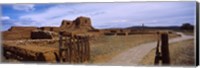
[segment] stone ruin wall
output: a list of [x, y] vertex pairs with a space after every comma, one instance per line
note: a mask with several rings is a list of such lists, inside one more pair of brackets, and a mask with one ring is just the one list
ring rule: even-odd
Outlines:
[[2, 32], [2, 39], [5, 40], [12, 40], [25, 39], [30, 39], [31, 33], [32, 30], [36, 30], [38, 28], [36, 27], [22, 27], [18, 26], [14, 26], [12, 27], [7, 31]]
[[[3, 36], [3, 40], [11, 40], [26, 39], [32, 39], [33, 36], [38, 38], [37, 39], [41, 38], [40, 37], [35, 35], [45, 35], [46, 32], [40, 32], [42, 31], [38, 32], [34, 31], [35, 30], [50, 31], [58, 34], [61, 31], [71, 32], [78, 33], [85, 33], [89, 31], [90, 30], [94, 30], [94, 28], [92, 27], [90, 18], [81, 16], [72, 21], [67, 20], [63, 20], [60, 26], [61, 27], [53, 27], [49, 26], [41, 27], [31, 27], [33, 26], [29, 27], [19, 26], [15, 26], [11, 27], [8, 31], [1, 32], [4, 34], [2, 34]], [[45, 37], [41, 37], [42, 40]], [[49, 39], [49, 37], [46, 38]], [[48, 35], [47, 33], [46, 35]], [[40, 33], [42, 34], [39, 34]]]
[[61, 26], [60, 25], [61, 30], [69, 32], [82, 32], [80, 31], [86, 32], [90, 30], [93, 30], [94, 28], [92, 26], [90, 18], [86, 17], [81, 17], [83, 16], [79, 17], [72, 21], [68, 20], [63, 20]]
[[19, 31], [17, 32], [24, 31], [29, 31], [37, 29], [37, 27], [29, 26], [31, 27], [19, 26], [13, 26], [9, 29], [7, 30], [10, 31]]
[[38, 29], [43, 30], [56, 32], [59, 32], [60, 30], [60, 28], [58, 27], [41, 27]]
[[[2, 44], [3, 54], [5, 58], [10, 59], [15, 59], [20, 61], [37, 62], [46, 62], [55, 63], [58, 58], [56, 57], [58, 54], [58, 49], [56, 48], [58, 44], [57, 40], [17, 40], [16, 42], [10, 41], [5, 42]], [[22, 42], [19, 42], [20, 41]]]
[[143, 34], [157, 34], [158, 32], [161, 33], [167, 33], [171, 34], [174, 32], [170, 30], [165, 30], [151, 29], [104, 29], [106, 30], [102, 30], [104, 34], [104, 35], [111, 36], [125, 36], [130, 35]]

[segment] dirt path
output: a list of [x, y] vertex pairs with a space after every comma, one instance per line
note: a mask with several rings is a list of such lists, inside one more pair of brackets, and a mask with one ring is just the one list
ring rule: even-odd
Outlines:
[[[123, 52], [120, 54], [114, 57], [109, 61], [105, 64], [108, 65], [106, 64], [112, 65], [138, 65], [137, 63], [142, 60], [143, 57], [147, 54], [154, 48], [155, 48], [157, 43], [155, 42], [150, 42], [152, 43], [148, 43], [142, 44], [136, 47], [130, 49], [124, 52]], [[178, 32], [176, 33], [181, 35], [181, 37], [177, 38], [170, 39], [169, 42], [170, 43], [181, 41], [194, 38], [193, 36], [188, 36], [183, 34], [183, 33]]]

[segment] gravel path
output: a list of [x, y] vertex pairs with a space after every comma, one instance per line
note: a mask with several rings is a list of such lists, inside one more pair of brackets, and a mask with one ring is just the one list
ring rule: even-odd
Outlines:
[[[148, 43], [142, 44], [136, 47], [130, 49], [124, 52], [123, 52], [120, 54], [114, 57], [109, 61], [105, 64], [107, 65], [139, 65], [136, 63], [139, 63], [145, 55], [149, 53], [152, 49], [156, 47], [157, 43], [158, 42], [152, 42]], [[194, 38], [193, 36], [188, 36], [183, 34], [183, 33], [178, 32], [176, 33], [181, 35], [181, 37], [170, 39], [169, 42], [170, 43], [181, 41]]]

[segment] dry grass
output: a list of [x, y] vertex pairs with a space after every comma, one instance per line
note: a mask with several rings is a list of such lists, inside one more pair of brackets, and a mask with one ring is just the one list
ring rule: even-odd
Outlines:
[[[113, 57], [122, 52], [130, 48], [132, 48], [140, 44], [155, 41], [157, 39], [157, 35], [153, 34], [136, 34], [138, 35], [121, 36], [104, 36], [96, 37], [95, 39], [91, 39], [90, 41], [91, 49], [91, 61], [90, 59], [89, 63], [104, 63], [109, 60]], [[22, 41], [18, 40], [19, 41], [14, 41], [10, 42], [8, 41], [3, 41], [4, 44], [16, 44], [17, 46], [18, 47], [23, 48], [28, 50], [41, 51], [41, 50], [44, 51], [52, 49], [50, 48], [54, 49], [58, 47], [58, 42], [52, 40], [50, 41], [41, 41], [43, 40], [35, 41], [36, 42], [27, 40]], [[174, 34], [173, 34], [169, 36], [171, 37], [169, 38], [176, 37], [178, 36]]]
[[[122, 52], [129, 49], [130, 48], [132, 48], [140, 44], [149, 42], [156, 41], [157, 37], [157, 35], [153, 34], [139, 34], [137, 35], [121, 36], [102, 36], [98, 38], [91, 41], [91, 61], [89, 63], [99, 64], [104, 63], [108, 61], [113, 57]], [[170, 34], [170, 38], [175, 37], [177, 37], [177, 35], [173, 35], [175, 34], [171, 35]]]
[[193, 36], [194, 35], [194, 31], [188, 31], [184, 30], [186, 31], [183, 30], [182, 32], [187, 35], [192, 35]]
[[[171, 43], [169, 47], [170, 51], [170, 57], [171, 65], [176, 66], [181, 66], [179, 65], [184, 66], [191, 66], [195, 64], [194, 57], [194, 40], [192, 39], [188, 40], [182, 41], [181, 42]], [[154, 65], [155, 53], [155, 49], [154, 49], [149, 53], [148, 53], [140, 63], [142, 65]]]

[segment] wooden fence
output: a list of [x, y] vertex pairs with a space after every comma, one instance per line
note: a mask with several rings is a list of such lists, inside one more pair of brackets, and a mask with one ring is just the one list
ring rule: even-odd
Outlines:
[[64, 62], [69, 63], [82, 63], [88, 61], [90, 58], [90, 49], [89, 42], [89, 38], [88, 36], [72, 35], [71, 33], [61, 32], [60, 31], [59, 47], [59, 62], [64, 63], [62, 62], [66, 63]]

